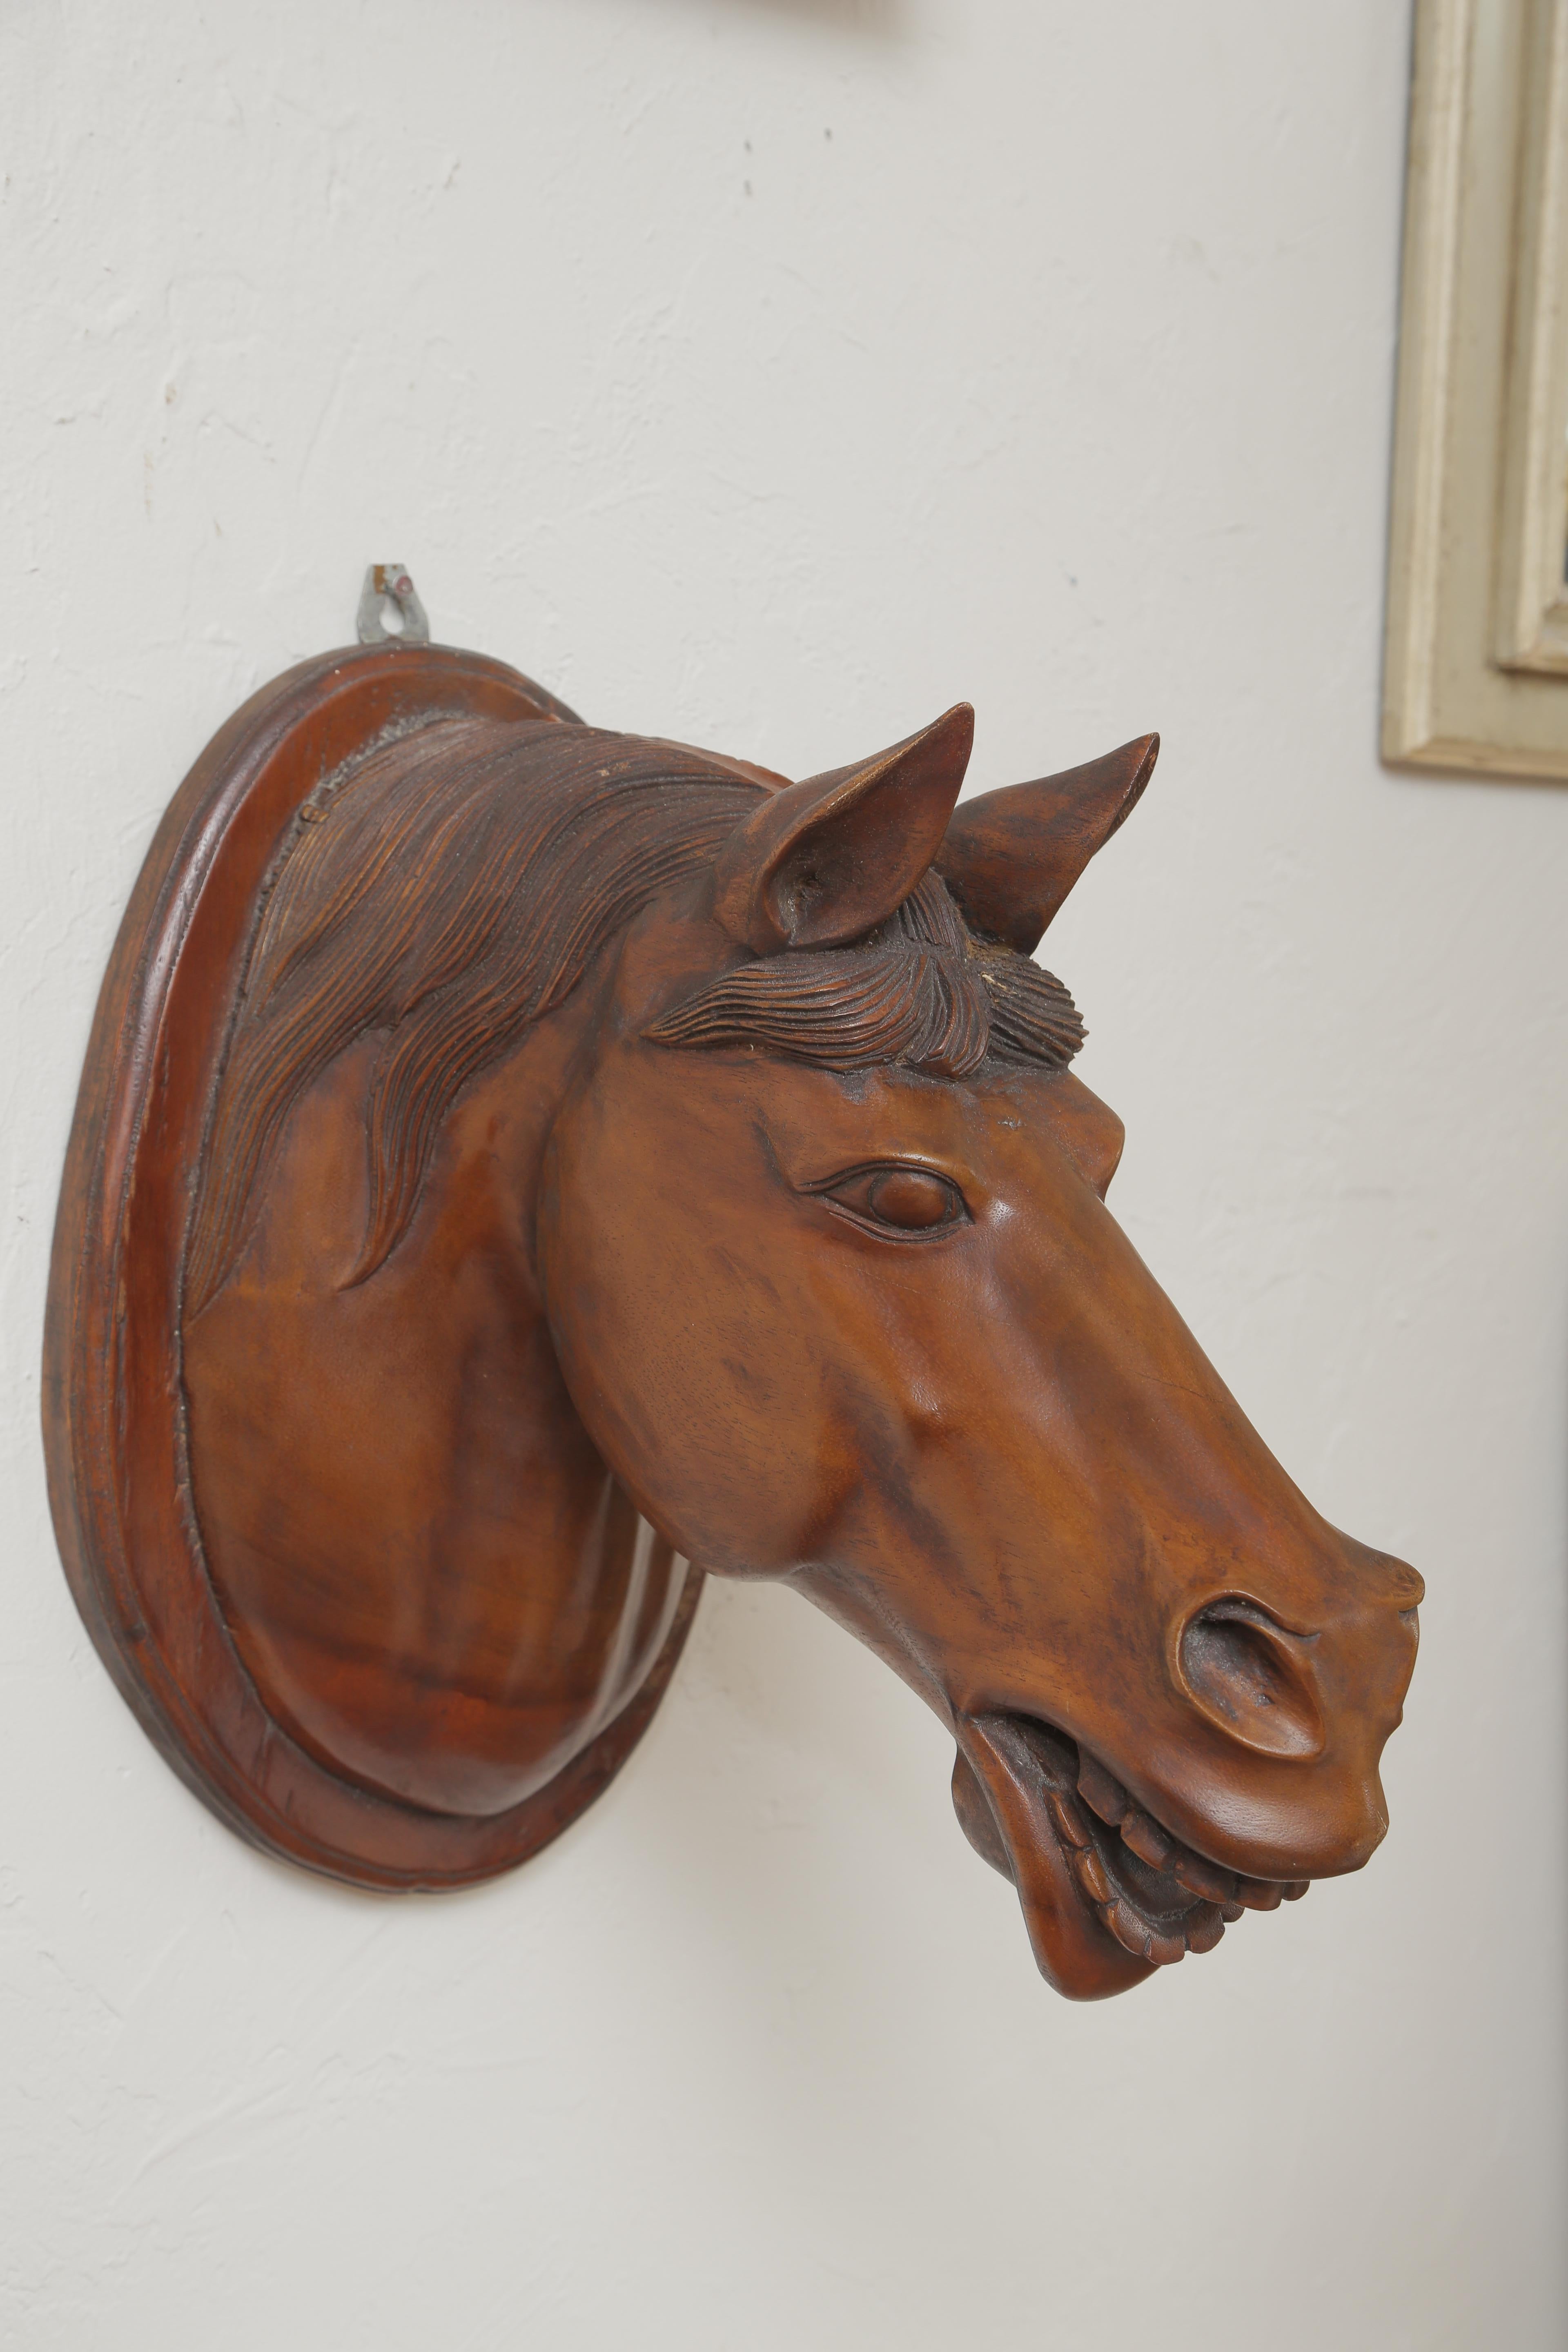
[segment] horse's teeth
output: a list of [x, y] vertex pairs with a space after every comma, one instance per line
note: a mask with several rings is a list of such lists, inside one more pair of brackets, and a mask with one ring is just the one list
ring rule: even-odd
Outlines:
[[1076, 1808], [1070, 1799], [1057, 1790], [1047, 1789], [1047, 1799], [1053, 1822], [1061, 1839], [1069, 1848], [1079, 1851], [1089, 1848], [1089, 1836]]
[[1120, 1825], [1121, 1837], [1135, 1854], [1156, 1869], [1164, 1868], [1173, 1851], [1171, 1842], [1149, 1816], [1133, 1808], [1129, 1810]]
[[1201, 1898], [1184, 1916], [1179, 1935], [1160, 1935], [1117, 1890], [1071, 1797], [1060, 1787], [1046, 1789], [1048, 1806], [1079, 1885], [1113, 1936], [1127, 1950], [1157, 1965], [1172, 1965], [1188, 1952], [1207, 1953], [1221, 1940], [1226, 1925], [1237, 1921], [1247, 1909], [1271, 1911], [1283, 1900], [1296, 1901], [1308, 1891], [1309, 1880], [1272, 1881], [1233, 1874], [1185, 1848], [1131, 1800], [1123, 1787], [1094, 1759], [1080, 1751], [1077, 1793], [1100, 1819], [1118, 1828], [1126, 1846], [1151, 1868], [1168, 1872], [1187, 1892]]
[[1224, 1870], [1186, 1851], [1178, 1851], [1171, 1865], [1172, 1873], [1187, 1890], [1206, 1898], [1210, 1903], [1218, 1904], [1233, 1899], [1237, 1882], [1235, 1874]]
[[1142, 1958], [1148, 1957], [1147, 1947], [1151, 1931], [1125, 1902], [1118, 1898], [1108, 1906], [1104, 1914], [1107, 1926], [1119, 1942], [1133, 1955]]
[[1196, 1906], [1186, 1915], [1184, 1924], [1187, 1948], [1195, 1954], [1207, 1953], [1219, 1942], [1225, 1933], [1225, 1922], [1219, 1906], [1205, 1901]]
[[1113, 1826], [1119, 1824], [1127, 1811], [1130, 1801], [1124, 1789], [1095, 1759], [1080, 1751], [1078, 1790], [1101, 1820]]
[[1113, 1899], [1115, 1890], [1098, 1853], [1090, 1848], [1074, 1853], [1073, 1864], [1080, 1884], [1097, 1906], [1103, 1906]]

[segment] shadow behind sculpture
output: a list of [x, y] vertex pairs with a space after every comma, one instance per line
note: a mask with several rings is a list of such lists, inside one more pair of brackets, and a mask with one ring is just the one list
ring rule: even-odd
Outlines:
[[[1365, 1861], [1386, 1826], [1376, 1768], [1415, 1657], [1415, 1572], [1326, 1527], [1271, 1460], [1102, 1205], [1122, 1130], [1068, 1068], [1084, 1034], [1068, 992], [1030, 956], [1075, 877], [1142, 792], [1157, 746], [1147, 737], [1084, 769], [954, 806], [972, 739], [966, 706], [878, 757], [798, 784], [719, 755], [587, 728], [523, 680], [455, 709], [442, 654], [340, 656], [339, 666], [428, 664], [427, 694], [311, 782], [280, 828], [234, 970], [233, 1013], [186, 1186], [176, 1318], [190, 1539], [265, 1730], [229, 1737], [219, 1803], [261, 1842], [368, 1883], [436, 1883], [505, 1866], [585, 1802], [637, 1737], [675, 1659], [702, 1571], [785, 1578], [879, 1651], [953, 1729], [957, 1813], [975, 1847], [1017, 1885], [1039, 1966], [1064, 1992], [1094, 1998], [1217, 1941], [1227, 1920]], [[355, 1801], [371, 1816], [479, 1838], [449, 1869], [355, 1860]], [[286, 1750], [308, 1784], [342, 1790], [331, 1841], [301, 1842], [266, 1782]], [[147, 1720], [132, 1636], [89, 1594], [88, 1619]], [[163, 1707], [155, 1734], [207, 1795], [216, 1768]], [[56, 1423], [57, 1510], [83, 1452]], [[57, 1263], [56, 1358], [69, 1368], [66, 1278]]]

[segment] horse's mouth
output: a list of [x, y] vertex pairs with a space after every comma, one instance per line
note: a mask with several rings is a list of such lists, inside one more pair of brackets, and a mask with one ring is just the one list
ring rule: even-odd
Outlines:
[[1248, 1877], [1217, 1865], [1185, 1844], [1135, 1802], [1110, 1771], [1063, 1733], [1033, 1717], [996, 1714], [962, 1719], [953, 1787], [954, 1807], [972, 1845], [1017, 1886], [1041, 1969], [1064, 1991], [1089, 1998], [1121, 1990], [1153, 1969], [1212, 1949], [1244, 1909], [1269, 1910], [1307, 1892], [1307, 1879], [1284, 1882]]

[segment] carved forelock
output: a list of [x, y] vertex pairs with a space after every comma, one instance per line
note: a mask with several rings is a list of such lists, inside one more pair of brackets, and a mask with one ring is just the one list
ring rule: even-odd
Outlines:
[[931, 871], [889, 920], [847, 950], [782, 953], [737, 966], [648, 1030], [650, 1040], [668, 1046], [712, 1049], [753, 1045], [835, 1071], [896, 1064], [955, 1079], [973, 1075], [988, 1058], [1064, 1068], [1084, 1042], [1085, 1029], [1066, 987], [1026, 958], [971, 936], [941, 877]]
[[[353, 1283], [375, 1272], [409, 1228], [445, 1118], [461, 1089], [574, 992], [592, 960], [656, 895], [700, 868], [755, 804], [759, 788], [700, 752], [584, 727], [445, 719], [387, 741], [307, 802], [285, 846], [258, 920], [218, 1090], [187, 1263], [186, 1313], [197, 1313], [227, 1277], [244, 1244], [291, 1111], [337, 1057], [367, 1034], [382, 1038], [368, 1104], [369, 1222]], [[1023, 956], [970, 937], [942, 882], [931, 873], [890, 920], [849, 949], [782, 954], [735, 967], [647, 1033], [670, 1048], [757, 1047], [836, 1071], [894, 1063], [953, 1078], [971, 1075], [989, 1057], [1063, 1068], [1085, 1034], [1065, 988]]]

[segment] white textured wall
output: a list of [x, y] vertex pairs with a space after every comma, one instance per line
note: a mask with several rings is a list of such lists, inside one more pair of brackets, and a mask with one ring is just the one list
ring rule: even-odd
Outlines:
[[[1373, 757], [1408, 29], [1403, 5], [1245, 0], [10, 0], [0, 16], [4, 805], [3, 1412], [5, 1538], [0, 1632], [0, 2339], [31, 2352], [419, 2352], [530, 2343], [576, 2352], [922, 2352], [977, 2339], [1089, 2352], [1205, 2352], [1223, 2337], [1294, 2352], [1545, 2352], [1562, 2343], [1563, 1786], [1568, 796], [1391, 777]], [[1275, 1446], [1327, 1513], [1427, 1571], [1424, 1661], [1387, 1768], [1394, 1830], [1374, 1865], [1108, 2007], [1074, 2011], [1036, 1979], [1011, 1893], [968, 1853], [947, 1805], [948, 1744], [888, 1672], [786, 1595], [713, 1591], [674, 1697], [619, 1785], [557, 1848], [505, 1885], [440, 1901], [359, 1898], [258, 1859], [188, 1798], [132, 1724], [75, 1619], [51, 1542], [35, 1423], [47, 1242], [81, 1050], [110, 940], [158, 812], [205, 737], [258, 681], [348, 634], [362, 566], [406, 559], [444, 637], [510, 657], [601, 720], [689, 737], [805, 772], [900, 735], [962, 694], [979, 705], [978, 783], [1004, 782], [1161, 726], [1160, 778], [1052, 936], [1095, 1034], [1083, 1069], [1127, 1116], [1131, 1144], [1113, 1202]]]

